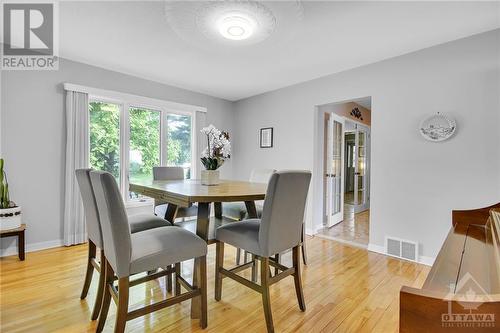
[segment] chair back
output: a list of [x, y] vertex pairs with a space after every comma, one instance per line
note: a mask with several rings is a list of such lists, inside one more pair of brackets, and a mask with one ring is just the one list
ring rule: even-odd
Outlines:
[[90, 177], [90, 173], [91, 169], [76, 169], [75, 173], [83, 203], [86, 224], [88, 237], [96, 246], [102, 249], [103, 248], [102, 233], [99, 218], [97, 205], [93, 189], [91, 183]]
[[276, 171], [275, 169], [253, 169], [251, 173], [249, 181], [251, 182], [260, 183], [268, 183], [271, 177]]
[[156, 180], [183, 180], [184, 178], [184, 168], [180, 167], [155, 166], [157, 167], [153, 167], [153, 179]]
[[263, 208], [261, 223], [259, 231], [259, 245], [264, 255], [271, 256], [277, 253], [287, 250], [300, 244], [303, 226], [305, 209], [308, 191], [311, 178], [311, 173], [308, 171], [280, 171], [272, 175], [270, 180], [268, 186]]
[[129, 223], [122, 197], [115, 179], [109, 172], [99, 171], [91, 171], [90, 176], [96, 199], [103, 238], [106, 257], [118, 277], [125, 277], [129, 275], [130, 268], [131, 248], [131, 236]]

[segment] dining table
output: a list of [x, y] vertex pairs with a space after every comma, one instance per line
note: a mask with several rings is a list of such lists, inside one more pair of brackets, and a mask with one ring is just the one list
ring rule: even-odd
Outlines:
[[[162, 204], [167, 204], [167, 209], [164, 218], [172, 224], [176, 224], [176, 212], [179, 207], [191, 207], [194, 203], [198, 206], [196, 219], [177, 223], [182, 227], [194, 232], [209, 244], [215, 243], [215, 232], [218, 227], [227, 223], [234, 223], [235, 220], [223, 216], [222, 211], [223, 202], [244, 202], [249, 218], [257, 218], [255, 200], [264, 200], [267, 188], [267, 184], [233, 180], [222, 180], [216, 185], [203, 185], [200, 179], [185, 179], [183, 180], [152, 180], [132, 181], [129, 186], [129, 191], [155, 199], [155, 205]], [[192, 299], [191, 312], [191, 318], [200, 318], [199, 296]], [[195, 259], [193, 274], [193, 283], [198, 286], [200, 282], [198, 269], [198, 259]], [[252, 273], [252, 280], [256, 279], [255, 264]], [[211, 215], [212, 204], [215, 210]]]

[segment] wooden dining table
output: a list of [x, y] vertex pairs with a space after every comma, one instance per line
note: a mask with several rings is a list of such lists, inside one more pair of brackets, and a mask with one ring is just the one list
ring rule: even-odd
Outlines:
[[[130, 183], [128, 190], [155, 199], [155, 205], [167, 203], [167, 209], [164, 218], [174, 224], [178, 207], [189, 207], [194, 204], [198, 205], [197, 219], [179, 224], [195, 233], [209, 244], [215, 243], [215, 231], [218, 226], [236, 221], [222, 216], [222, 206], [224, 202], [244, 202], [248, 213], [249, 218], [257, 218], [255, 200], [264, 200], [268, 184], [245, 182], [247, 181], [221, 180], [219, 185], [201, 185], [201, 180], [193, 179], [184, 180], [148, 180]], [[200, 318], [198, 298], [192, 298], [191, 318]], [[193, 282], [200, 283], [197, 269], [193, 270]], [[212, 203], [214, 207], [214, 214], [212, 217], [209, 211]], [[199, 266], [196, 258], [194, 268]], [[255, 270], [253, 270], [253, 278], [256, 278]]]

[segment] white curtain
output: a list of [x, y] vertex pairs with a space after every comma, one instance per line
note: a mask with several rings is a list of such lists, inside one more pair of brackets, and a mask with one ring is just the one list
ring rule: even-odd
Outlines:
[[82, 202], [75, 174], [75, 170], [81, 168], [87, 168], [89, 164], [89, 126], [88, 103], [88, 94], [74, 91], [66, 91], [66, 155], [64, 209], [64, 243], [66, 246], [83, 243], [87, 241], [86, 227]]
[[196, 145], [196, 152], [194, 158], [196, 165], [196, 173], [195, 178], [200, 180], [201, 176], [201, 170], [204, 168], [200, 160], [201, 153], [205, 149], [207, 144], [205, 136], [199, 131], [206, 126], [206, 112], [200, 111], [196, 111], [195, 116], [195, 122], [196, 126], [195, 127], [197, 132], [196, 135], [197, 140]]

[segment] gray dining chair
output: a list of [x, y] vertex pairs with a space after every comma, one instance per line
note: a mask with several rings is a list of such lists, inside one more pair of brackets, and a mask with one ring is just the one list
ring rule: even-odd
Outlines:
[[[302, 239], [304, 215], [311, 175], [309, 171], [281, 171], [272, 175], [268, 185], [261, 219], [251, 219], [222, 226], [216, 230], [216, 257], [215, 300], [220, 301], [222, 292], [222, 277], [228, 277], [262, 294], [262, 298], [266, 323], [268, 332], [274, 332], [269, 291], [269, 286], [290, 275], [294, 276], [295, 289], [300, 309], [304, 312], [306, 308], [302, 289], [299, 248]], [[252, 262], [241, 265], [229, 270], [223, 268], [223, 264], [225, 243], [245, 250], [253, 254], [260, 262], [260, 285], [241, 276], [236, 273], [252, 266]], [[277, 262], [273, 256], [292, 248], [292, 267], [287, 267]], [[270, 265], [279, 270], [277, 274], [271, 276]]]
[[[110, 305], [111, 297], [116, 302], [117, 308], [114, 333], [120, 333], [124, 332], [127, 321], [196, 297], [200, 297], [200, 328], [206, 328], [207, 322], [206, 258], [207, 244], [199, 237], [190, 232], [178, 227], [170, 226], [142, 231], [132, 234], [122, 197], [115, 179], [110, 173], [101, 171], [91, 171], [90, 176], [97, 203], [105, 253], [105, 286], [101, 311], [97, 327], [97, 332], [102, 332]], [[169, 271], [162, 271], [133, 280], [129, 280], [131, 275], [177, 264], [188, 259], [200, 258], [196, 267], [198, 279], [191, 285], [182, 277], [176, 274], [176, 282], [180, 282], [187, 291], [167, 299], [130, 311], [128, 309], [130, 287], [164, 276]], [[115, 274], [118, 279], [118, 286], [115, 285]]]
[[[222, 211], [223, 215], [232, 219], [240, 221], [249, 218], [246, 206], [243, 202], [231, 202], [227, 203], [222, 203]], [[268, 184], [270, 177], [277, 171], [274, 169], [253, 169], [249, 178], [249, 182], [259, 183], [263, 183]], [[256, 201], [255, 204], [256, 209], [258, 218], [262, 217], [261, 216], [262, 212], [263, 201]], [[236, 256], [236, 263], [240, 265], [241, 257], [241, 249], [237, 249]], [[247, 263], [247, 254], [248, 253], [244, 252], [244, 262]]]
[[[96, 201], [90, 178], [90, 173], [91, 169], [77, 169], [75, 173], [79, 188], [83, 204], [88, 237], [88, 254], [85, 278], [80, 298], [85, 300], [92, 280], [94, 269], [98, 271], [100, 275], [99, 277], [97, 293], [91, 317], [92, 320], [97, 319], [101, 307], [104, 285], [104, 274], [102, 265], [105, 261], [105, 252], [103, 246], [102, 234]], [[131, 233], [134, 233], [150, 229], [172, 225], [165, 220], [150, 214], [139, 214], [128, 217]], [[100, 248], [100, 261], [96, 259], [97, 248]]]
[[[153, 180], [184, 180], [184, 169], [181, 167], [155, 166], [157, 167], [153, 167]], [[174, 215], [173, 221], [169, 222], [174, 222], [175, 218], [180, 218], [193, 217], [197, 216], [197, 205], [193, 205], [189, 207], [178, 207], [173, 215]], [[163, 218], [167, 217], [168, 204], [155, 199], [154, 206], [154, 211], [156, 215]]]

